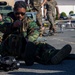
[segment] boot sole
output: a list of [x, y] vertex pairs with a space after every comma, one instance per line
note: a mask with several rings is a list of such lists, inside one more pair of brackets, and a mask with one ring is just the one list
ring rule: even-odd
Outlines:
[[68, 44], [64, 46], [55, 56], [51, 58], [51, 63], [54, 64], [58, 64], [70, 54], [72, 47]]

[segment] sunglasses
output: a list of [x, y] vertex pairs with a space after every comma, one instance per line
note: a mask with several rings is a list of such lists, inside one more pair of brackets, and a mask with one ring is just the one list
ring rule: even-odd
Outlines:
[[16, 15], [20, 15], [20, 13], [23, 17], [25, 14], [24, 12], [15, 12]]

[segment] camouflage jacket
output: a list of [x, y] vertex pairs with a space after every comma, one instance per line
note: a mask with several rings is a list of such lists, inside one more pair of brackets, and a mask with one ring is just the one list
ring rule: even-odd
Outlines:
[[[39, 36], [39, 29], [38, 31], [39, 27], [38, 26], [33, 20], [29, 19], [25, 16], [26, 17], [22, 20], [22, 24], [20, 28], [20, 32], [22, 33], [24, 37], [28, 38], [28, 40], [33, 42], [36, 41]], [[18, 19], [15, 18], [13, 13], [11, 14], [9, 14], [8, 17], [5, 18], [4, 22], [1, 22], [0, 23], [0, 32], [2, 27], [3, 30], [2, 31], [6, 28], [5, 24], [7, 24], [5, 22], [7, 22], [11, 23], [10, 27], [11, 25], [9, 33], [8, 31], [5, 31], [5, 33], [7, 33], [12, 34], [10, 33], [14, 30], [13, 23]], [[9, 25], [8, 24], [8, 26], [9, 26]]]

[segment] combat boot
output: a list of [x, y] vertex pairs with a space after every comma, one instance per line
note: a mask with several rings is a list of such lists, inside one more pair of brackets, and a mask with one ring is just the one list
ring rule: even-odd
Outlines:
[[72, 49], [71, 45], [68, 44], [66, 45], [61, 49], [60, 50], [60, 51], [51, 58], [51, 63], [54, 64], [58, 64], [69, 55]]

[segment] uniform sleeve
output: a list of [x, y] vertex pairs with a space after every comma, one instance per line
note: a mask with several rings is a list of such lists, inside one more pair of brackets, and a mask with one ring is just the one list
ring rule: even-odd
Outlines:
[[27, 30], [28, 34], [28, 40], [32, 42], [36, 41], [39, 36], [39, 28], [37, 24], [33, 21], [29, 23], [28, 32]]
[[0, 32], [4, 33], [7, 27], [9, 27], [9, 24], [10, 26], [12, 21], [11, 18], [7, 17], [2, 20], [4, 21], [0, 21]]

